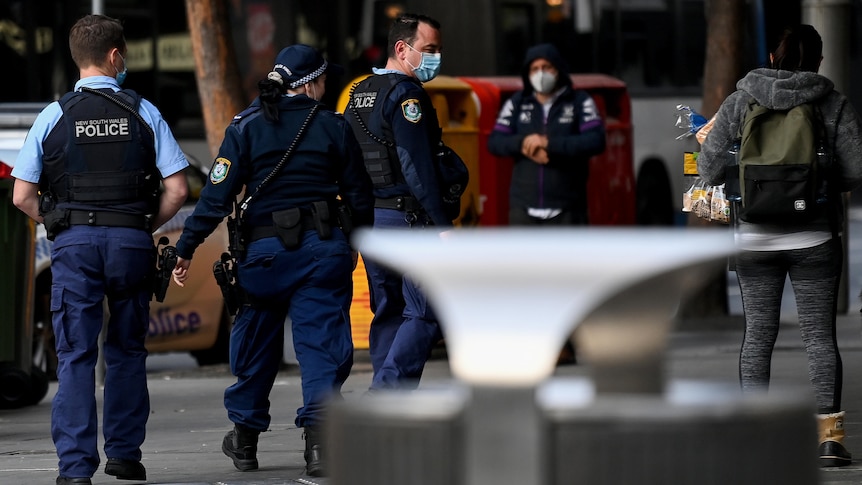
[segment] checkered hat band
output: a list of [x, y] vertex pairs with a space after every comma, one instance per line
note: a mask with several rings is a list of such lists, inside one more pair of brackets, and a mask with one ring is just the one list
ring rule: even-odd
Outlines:
[[324, 73], [327, 67], [328, 63], [324, 60], [323, 64], [317, 70], [313, 71], [299, 79], [289, 84], [290, 88], [294, 89], [307, 83]]

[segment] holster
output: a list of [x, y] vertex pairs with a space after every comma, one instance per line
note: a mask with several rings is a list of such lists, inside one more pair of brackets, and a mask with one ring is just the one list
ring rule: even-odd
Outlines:
[[53, 241], [57, 234], [70, 227], [70, 210], [66, 209], [61, 210], [55, 209], [43, 214], [43, 221], [46, 231], [46, 236], [48, 240]]
[[165, 245], [158, 254], [156, 267], [152, 279], [153, 297], [159, 302], [164, 302], [174, 267], [176, 266], [177, 258], [176, 248], [172, 246], [168, 246], [169, 241], [167, 237], [162, 236], [159, 241], [159, 245]]
[[303, 228], [301, 223], [302, 219], [302, 214], [299, 208], [293, 206], [293, 208], [277, 211], [272, 213], [272, 218], [276, 233], [283, 246], [288, 250], [292, 250], [299, 247], [302, 237]]
[[236, 264], [229, 253], [223, 253], [220, 258], [214, 262], [213, 269], [213, 273], [222, 294], [227, 310], [230, 315], [235, 315], [243, 301], [243, 293], [237, 282], [237, 271]]

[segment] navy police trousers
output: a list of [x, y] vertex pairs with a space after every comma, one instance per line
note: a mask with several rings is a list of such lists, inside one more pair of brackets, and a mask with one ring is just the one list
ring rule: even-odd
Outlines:
[[53, 400], [51, 430], [59, 460], [59, 475], [67, 477], [92, 477], [101, 462], [97, 446], [97, 412], [94, 371], [98, 354], [98, 339], [103, 323], [103, 300], [106, 295], [110, 315], [103, 349], [106, 366], [103, 411], [104, 452], [108, 458], [140, 461], [146, 425], [150, 409], [146, 375], [146, 350], [144, 344], [148, 326], [149, 302], [152, 295], [148, 277], [154, 268], [155, 248], [150, 234], [140, 229], [74, 226], [57, 235], [52, 248], [52, 282], [51, 307], [58, 360], [58, 390]]
[[353, 364], [353, 350], [349, 314], [352, 295], [352, 259], [348, 243], [339, 229], [333, 229], [332, 239], [321, 240], [315, 231], [305, 231], [300, 248], [288, 252], [276, 237], [266, 238], [251, 243], [244, 258], [238, 263], [238, 280], [242, 288], [253, 297], [255, 304], [241, 306], [231, 334], [230, 353], [231, 369], [238, 381], [225, 390], [224, 401], [230, 421], [263, 432], [271, 421], [269, 396], [283, 355], [283, 332], [286, 315], [291, 317], [294, 347], [301, 371], [303, 406], [297, 410], [296, 425], [300, 427], [317, 425], [327, 400], [338, 396]]
[[[369, 347], [374, 373], [371, 389], [412, 389], [417, 386], [432, 348], [442, 336], [436, 317], [425, 296], [412, 281], [368, 259], [364, 259], [369, 283], [371, 307], [374, 314], [369, 333]], [[422, 225], [414, 225], [412, 229], [405, 218], [406, 213], [398, 210], [376, 208], [374, 228], [402, 228], [406, 230], [422, 230]]]

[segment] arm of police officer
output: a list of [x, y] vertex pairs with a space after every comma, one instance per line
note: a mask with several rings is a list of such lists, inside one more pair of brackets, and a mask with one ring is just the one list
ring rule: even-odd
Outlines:
[[[436, 172], [434, 157], [438, 148], [437, 141], [431, 139], [429, 127], [440, 131], [439, 123], [436, 117], [426, 116], [426, 112], [433, 113], [424, 103], [430, 104], [430, 98], [412, 89], [402, 93], [393, 105], [389, 114], [398, 156], [404, 178], [411, 192], [431, 219], [434, 225], [443, 228], [451, 227], [452, 221], [446, 217]], [[411, 103], [415, 103], [419, 110], [418, 113], [409, 109]]]
[[586, 92], [580, 91], [576, 93], [575, 103], [576, 117], [572, 122], [578, 123], [576, 131], [573, 127], [571, 132], [563, 135], [549, 134], [544, 140], [544, 148], [547, 152], [548, 162], [553, 164], [557, 160], [561, 160], [564, 164], [573, 158], [582, 159], [588, 158], [601, 153], [605, 150], [606, 140], [604, 124], [594, 100]]
[[23, 212], [38, 223], [42, 223], [43, 219], [39, 212], [38, 184], [25, 181], [17, 178], [14, 183], [13, 192], [13, 204]]
[[187, 180], [183, 171], [179, 171], [162, 180], [164, 191], [160, 198], [158, 215], [154, 218], [152, 228], [154, 231], [160, 227], [174, 216], [182, 206], [186, 199], [188, 194], [188, 189]]
[[154, 146], [156, 157], [156, 166], [162, 178], [164, 191], [160, 198], [158, 211], [152, 221], [152, 230], [155, 231], [174, 216], [185, 201], [188, 191], [187, 182], [184, 171], [189, 165], [184, 153], [175, 138], [169, 126], [158, 109], [148, 99], [141, 99], [139, 113], [150, 126], [154, 135]]
[[43, 155], [42, 141], [46, 138], [62, 115], [62, 110], [57, 102], [53, 102], [40, 112], [27, 134], [24, 142], [19, 151], [11, 174], [15, 179], [13, 190], [13, 204], [28, 216], [37, 222], [42, 223], [43, 219], [39, 210], [39, 181], [41, 176]]
[[222, 220], [233, 211], [233, 205], [244, 184], [245, 175], [241, 170], [249, 163], [240, 163], [247, 159], [247, 151], [235, 117], [233, 122], [226, 128], [224, 138], [218, 154], [214, 161], [208, 178], [193, 212], [186, 220], [182, 234], [176, 245], [178, 258], [173, 272], [173, 279], [180, 287], [184, 286], [194, 252], [207, 236], [211, 234]]

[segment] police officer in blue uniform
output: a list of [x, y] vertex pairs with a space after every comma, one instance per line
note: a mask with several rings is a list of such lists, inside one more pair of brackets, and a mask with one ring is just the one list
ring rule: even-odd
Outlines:
[[[435, 157], [440, 147], [441, 131], [435, 110], [422, 84], [436, 77], [440, 68], [442, 43], [439, 22], [424, 15], [405, 14], [394, 20], [389, 33], [389, 56], [385, 68], [373, 70], [373, 74], [353, 87], [350, 104], [345, 114], [362, 146], [365, 164], [374, 184], [375, 206], [375, 227], [424, 229], [443, 232], [451, 228], [460, 208], [460, 198], [447, 202], [442, 195], [440, 175]], [[369, 334], [370, 352], [374, 373], [371, 389], [413, 388], [417, 385], [432, 347], [440, 340], [441, 334], [436, 318], [425, 297], [411, 281], [371, 260], [364, 260], [369, 281], [373, 317]]]
[[[126, 76], [125, 60], [126, 46], [121, 22], [101, 15], [87, 15], [71, 28], [69, 39], [72, 57], [81, 72], [74, 90], [48, 106], [36, 117], [11, 174], [16, 178], [12, 202], [37, 222], [44, 222], [49, 236], [53, 240], [51, 308], [58, 360], [59, 387], [53, 401], [51, 430], [59, 459], [58, 484], [89, 484], [100, 462], [97, 441], [98, 426], [94, 371], [98, 353], [97, 340], [103, 324], [103, 301], [106, 297], [110, 315], [103, 349], [106, 366], [102, 424], [107, 473], [120, 479], [147, 480], [141, 450], [150, 409], [145, 366], [147, 354], [145, 344], [156, 254], [151, 233], [178, 212], [188, 193], [183, 169], [189, 165], [163, 118], [155, 107], [133, 91], [119, 88]], [[165, 191], [159, 196], [160, 179]]]
[[240, 471], [257, 469], [258, 434], [270, 427], [269, 397], [281, 360], [285, 317], [291, 317], [294, 345], [302, 376], [303, 406], [297, 410], [296, 425], [304, 429], [306, 472], [314, 477], [324, 474], [321, 416], [326, 400], [339, 394], [352, 366], [353, 354], [349, 314], [352, 292], [352, 273], [356, 258], [341, 227], [335, 221], [339, 207], [338, 196], [352, 215], [340, 225], [369, 226], [374, 220], [371, 182], [364, 169], [360, 147], [343, 117], [320, 106], [327, 73], [341, 68], [327, 63], [312, 47], [295, 44], [282, 50], [267, 78], [259, 83], [260, 96], [227, 127], [223, 142], [193, 215], [189, 217], [177, 247], [179, 258], [174, 274], [177, 283], [183, 284], [195, 249], [234, 208], [234, 200], [245, 185], [241, 220], [245, 251], [237, 257], [237, 280], [248, 301], [240, 308], [231, 334], [230, 363], [237, 382], [226, 390], [224, 403], [234, 427], [224, 438], [222, 449]]

